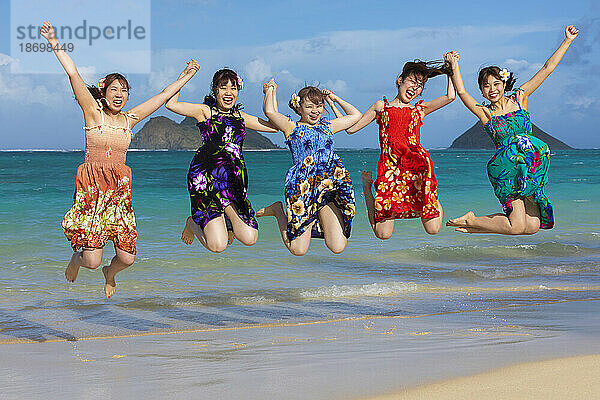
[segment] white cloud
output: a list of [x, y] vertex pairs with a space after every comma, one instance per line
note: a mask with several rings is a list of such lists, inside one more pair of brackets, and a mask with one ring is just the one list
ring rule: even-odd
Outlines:
[[99, 79], [97, 71], [95, 66], [82, 66], [77, 68], [82, 78], [85, 82], [90, 82], [93, 84], [97, 84], [97, 78]]
[[283, 69], [278, 73], [276, 77], [279, 82], [293, 88], [298, 87], [303, 83], [302, 80], [301, 80], [294, 75], [288, 70], [287, 69]]
[[0, 66], [2, 66], [7, 65], [13, 61], [13, 58], [5, 54], [1, 53], [0, 54]]
[[339, 80], [339, 79], [334, 81], [330, 80], [328, 80], [323, 87], [331, 90], [335, 93], [341, 94], [342, 95], [346, 93], [348, 89], [348, 85], [347, 84], [344, 80]]
[[177, 72], [174, 67], [166, 67], [158, 71], [153, 71], [148, 77], [148, 84], [151, 90], [154, 91], [161, 90], [168, 85], [174, 81], [178, 76]]
[[580, 108], [587, 109], [589, 108], [597, 102], [597, 99], [592, 97], [580, 96], [581, 97], [577, 97], [569, 98], [565, 101], [566, 105], [570, 105], [576, 108]]
[[508, 58], [502, 63], [502, 67], [506, 66], [510, 70], [514, 72], [518, 72], [533, 71], [531, 70], [537, 71], [542, 68], [543, 64], [539, 63], [531, 63], [525, 59], [517, 60], [512, 58]]
[[11, 74], [7, 65], [0, 67], [0, 101], [4, 106], [9, 104], [21, 106], [39, 103], [52, 105], [53, 101], [62, 96], [59, 95], [55, 96], [50, 89], [54, 87], [55, 85], [40, 81], [40, 77], [36, 75], [15, 74]]
[[257, 57], [248, 63], [245, 68], [247, 78], [249, 82], [256, 83], [261, 83], [266, 79], [272, 77], [271, 67], [261, 58]]

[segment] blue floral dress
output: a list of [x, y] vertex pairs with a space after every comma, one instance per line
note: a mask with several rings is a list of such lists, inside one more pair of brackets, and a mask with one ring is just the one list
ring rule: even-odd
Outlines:
[[[258, 227], [254, 212], [247, 196], [248, 179], [246, 166], [242, 152], [242, 147], [246, 132], [244, 120], [240, 113], [241, 105], [237, 105], [230, 113], [221, 113], [211, 106], [211, 117], [197, 124], [203, 139], [204, 144], [197, 150], [191, 162], [187, 178], [191, 204], [191, 214], [194, 221], [203, 229], [209, 221], [224, 214], [224, 210], [229, 204], [234, 207], [242, 220], [251, 227], [257, 229]], [[228, 229], [232, 230], [230, 220], [225, 216]]]
[[493, 141], [497, 149], [494, 155], [487, 165], [487, 173], [496, 195], [508, 216], [512, 211], [512, 201], [518, 198], [530, 197], [538, 204], [540, 209], [542, 229], [550, 229], [554, 226], [553, 210], [552, 205], [546, 194], [550, 156], [550, 150], [546, 143], [532, 135], [532, 127], [529, 112], [521, 108], [515, 94], [514, 98], [520, 109], [504, 115], [495, 116], [490, 106], [486, 105], [491, 114], [490, 120], [484, 125], [484, 129]]
[[341, 159], [333, 150], [333, 134], [329, 127], [329, 121], [322, 118], [319, 123], [313, 126], [296, 123], [295, 129], [289, 136], [286, 143], [290, 149], [294, 165], [288, 170], [285, 181], [285, 195], [288, 221], [287, 232], [289, 240], [293, 240], [302, 234], [312, 222], [316, 221], [311, 232], [311, 236], [317, 238], [324, 238], [318, 215], [318, 211], [331, 201], [342, 212], [344, 233], [346, 237], [350, 237], [351, 223], [355, 213], [355, 199], [350, 174], [343, 165]]

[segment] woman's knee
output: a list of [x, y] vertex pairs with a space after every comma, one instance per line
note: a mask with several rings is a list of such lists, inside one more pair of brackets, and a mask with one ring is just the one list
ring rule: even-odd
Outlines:
[[438, 234], [441, 228], [441, 224], [433, 224], [431, 225], [424, 225], [424, 229], [428, 234], [433, 235]]
[[538, 232], [540, 228], [541, 223], [539, 219], [537, 218], [529, 218], [527, 222], [527, 225], [524, 234], [532, 235]]
[[308, 245], [297, 243], [292, 242], [290, 245], [289, 250], [292, 255], [297, 256], [303, 256], [307, 253], [308, 249]]
[[376, 227], [374, 231], [376, 237], [382, 240], [386, 240], [391, 238], [393, 233], [393, 228], [391, 229], [387, 227]]
[[527, 224], [521, 221], [517, 221], [519, 222], [514, 222], [512, 223], [510, 228], [509, 233], [513, 235], [521, 235], [526, 234], [527, 230]]
[[102, 259], [102, 254], [97, 254], [93, 252], [89, 252], [83, 251], [81, 256], [82, 264], [83, 267], [91, 269], [95, 269], [99, 267], [101, 265]]
[[118, 258], [121, 263], [127, 266], [131, 266], [134, 263], [136, 255], [124, 251], [120, 251], [117, 255]]
[[215, 237], [208, 238], [207, 236], [206, 242], [206, 246], [208, 250], [215, 253], [219, 253], [223, 252], [226, 248], [228, 243], [228, 240], [226, 236], [224, 237], [213, 238]]
[[242, 243], [247, 246], [251, 246], [255, 244], [257, 242], [258, 236], [258, 230], [254, 229], [249, 229], [240, 235], [236, 234], [236, 238]]
[[329, 250], [335, 254], [339, 254], [342, 253], [345, 248], [347, 243], [347, 239], [344, 237], [343, 239], [341, 238], [331, 241], [326, 241], [326, 245], [329, 249]]

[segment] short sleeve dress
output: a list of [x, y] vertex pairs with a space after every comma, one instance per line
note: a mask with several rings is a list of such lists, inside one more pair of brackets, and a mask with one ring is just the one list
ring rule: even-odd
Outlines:
[[295, 128], [286, 141], [292, 155], [293, 165], [287, 172], [285, 180], [285, 196], [288, 222], [287, 229], [288, 240], [293, 240], [302, 234], [312, 222], [316, 221], [312, 228], [311, 237], [324, 238], [318, 215], [318, 211], [331, 201], [342, 213], [344, 236], [350, 237], [352, 219], [355, 214], [355, 198], [350, 175], [344, 166], [340, 158], [333, 150], [333, 134], [329, 127], [329, 121], [322, 118], [316, 125], [312, 126], [296, 123]]
[[429, 154], [420, 143], [420, 128], [422, 124], [422, 119], [420, 110], [422, 101], [418, 103], [413, 107], [391, 107], [384, 96], [384, 109], [378, 114], [379, 135], [381, 151], [379, 160], [375, 185], [376, 194], [375, 199], [375, 221], [379, 222], [386, 219], [425, 218], [434, 218], [440, 215], [438, 208], [437, 181], [434, 172], [434, 166]]
[[[231, 204], [236, 210], [243, 222], [254, 229], [258, 229], [255, 213], [247, 196], [248, 176], [242, 148], [246, 132], [244, 120], [240, 112], [241, 105], [237, 105], [231, 112], [223, 113], [211, 106], [211, 117], [197, 124], [203, 139], [203, 144], [196, 152], [191, 162], [187, 176], [188, 188], [190, 196], [192, 219], [203, 229], [209, 221], [224, 214], [224, 209]], [[228, 230], [232, 230], [229, 219], [225, 216]]]
[[[548, 181], [548, 174], [550, 158], [550, 149], [546, 143], [532, 135], [532, 126], [529, 111], [522, 109], [515, 93], [513, 97], [519, 107], [516, 111], [503, 115], [495, 116], [490, 106], [485, 106], [490, 110], [491, 118], [483, 127], [496, 146], [496, 152], [487, 165], [487, 173], [496, 195], [508, 216], [512, 211], [512, 201], [518, 198], [531, 197], [539, 205], [541, 217], [540, 228], [545, 229], [550, 229], [554, 226], [553, 209], [552, 205], [546, 194], [546, 185]], [[515, 92], [523, 89], [518, 88]]]
[[130, 168], [125, 165], [126, 155], [131, 139], [130, 119], [136, 116], [125, 113], [126, 127], [113, 126], [105, 122], [103, 110], [100, 106], [101, 124], [91, 127], [84, 127], [85, 135], [85, 154], [84, 163], [78, 166], [76, 177], [76, 187], [72, 207], [63, 218], [62, 228], [74, 251], [84, 248], [103, 248], [108, 240], [112, 240], [116, 247], [132, 254], [136, 254], [135, 244], [137, 237], [135, 217], [133, 212], [131, 191], [132, 173]]

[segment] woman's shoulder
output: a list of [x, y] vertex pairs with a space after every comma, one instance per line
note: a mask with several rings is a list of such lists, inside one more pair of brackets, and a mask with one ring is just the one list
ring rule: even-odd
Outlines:
[[386, 98], [384, 97], [381, 99], [376, 100], [373, 104], [373, 109], [374, 107], [375, 111], [381, 111], [388, 103]]

